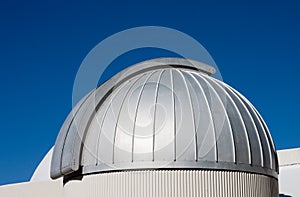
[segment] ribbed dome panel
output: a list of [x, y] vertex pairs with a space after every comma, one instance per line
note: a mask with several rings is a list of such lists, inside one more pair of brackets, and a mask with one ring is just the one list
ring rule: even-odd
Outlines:
[[185, 168], [214, 169], [233, 170], [258, 173], [276, 177], [278, 170], [277, 158], [273, 142], [265, 123], [251, 103], [235, 90], [226, 84], [192, 67], [178, 66], [166, 62], [167, 67], [158, 67], [141, 71], [131, 75], [110, 89], [105, 88], [105, 84], [94, 90], [81, 101], [73, 110], [62, 127], [56, 143], [53, 157], [51, 173], [54, 178], [76, 171], [82, 166], [82, 173], [88, 173], [104, 171], [135, 169], [173, 168]]

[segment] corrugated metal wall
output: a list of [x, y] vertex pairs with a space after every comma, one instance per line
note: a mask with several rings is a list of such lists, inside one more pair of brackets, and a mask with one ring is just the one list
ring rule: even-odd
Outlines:
[[194, 170], [159, 170], [155, 171], [139, 171], [117, 172], [98, 174], [85, 176], [81, 181], [69, 181], [64, 187], [64, 197], [75, 197], [79, 196], [94, 197], [164, 197], [168, 196], [173, 197], [241, 197], [278, 197], [278, 183], [276, 179], [262, 175], [239, 172]]

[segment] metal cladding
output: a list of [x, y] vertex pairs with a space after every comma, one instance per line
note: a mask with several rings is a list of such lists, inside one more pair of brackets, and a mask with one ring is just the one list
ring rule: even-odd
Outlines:
[[82, 196], [93, 197], [97, 196], [114, 197], [155, 197], [159, 196], [164, 197], [278, 197], [278, 184], [277, 179], [262, 175], [242, 172], [209, 170], [178, 170], [146, 170], [118, 172], [114, 172], [94, 174], [88, 176], [84, 176], [80, 182], [76, 181], [71, 181], [64, 185], [64, 197], [73, 197]]
[[120, 170], [171, 169], [186, 169], [219, 170], [247, 172], [265, 175], [277, 178], [278, 170], [278, 161], [274, 145], [266, 124], [251, 103], [233, 88], [209, 75], [215, 72], [213, 68], [202, 63], [190, 60], [175, 58], [162, 58], [146, 61], [132, 66], [118, 74], [99, 87], [92, 91], [77, 104], [67, 118], [62, 127], [56, 141], [51, 166], [51, 178], [57, 178], [78, 171], [83, 174]]

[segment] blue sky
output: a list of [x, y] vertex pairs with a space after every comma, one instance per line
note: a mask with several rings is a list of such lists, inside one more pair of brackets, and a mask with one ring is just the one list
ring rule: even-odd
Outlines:
[[[210, 1], [193, 1], [136, 2], [132, 1], [116, 2], [109, 1], [98, 3], [89, 1], [81, 2], [68, 1], [63, 2], [57, 1], [42, 2], [38, 1], [2, 1], [0, 8], [0, 84], [1, 88], [0, 107], [0, 141], [0, 185], [4, 184], [29, 180], [36, 167], [46, 153], [54, 143], [60, 127], [72, 107], [72, 87], [77, 70], [87, 53], [97, 44], [108, 36], [128, 28], [147, 25], [165, 26], [179, 30], [188, 34], [196, 39], [210, 52], [218, 66], [225, 82], [234, 87], [246, 96], [258, 109], [267, 123], [278, 149], [300, 147], [299, 119], [300, 104], [299, 80], [300, 62], [300, 19], [299, 4], [295, 1], [228, 1], [224, 2]], [[104, 78], [108, 78], [123, 68], [137, 62], [150, 58], [175, 55], [165, 51], [154, 49], [146, 49], [129, 52], [123, 55], [112, 64], [105, 73]]]

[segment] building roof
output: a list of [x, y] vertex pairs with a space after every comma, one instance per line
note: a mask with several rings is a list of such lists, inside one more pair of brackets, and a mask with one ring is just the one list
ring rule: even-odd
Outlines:
[[278, 155], [279, 163], [280, 167], [279, 182], [280, 195], [289, 197], [288, 196], [293, 197], [300, 196], [299, 180], [300, 174], [300, 148], [296, 148], [292, 149], [288, 149], [282, 150], [277, 151]]
[[176, 58], [166, 58], [146, 61], [130, 67], [115, 76], [99, 87], [93, 90], [76, 105], [65, 121], [56, 140], [51, 165], [51, 178], [57, 178], [77, 171], [83, 174], [120, 170], [168, 168], [185, 169], [215, 169], [251, 172], [277, 177], [278, 169], [277, 155], [271, 136], [265, 123], [257, 111], [250, 102], [233, 88], [209, 75], [215, 72], [214, 68], [196, 61]]
[[50, 175], [50, 171], [51, 161], [53, 153], [53, 146], [44, 157], [34, 172], [30, 180], [31, 182], [40, 181], [44, 181], [51, 180]]
[[280, 150], [278, 151], [279, 163], [280, 167], [287, 166], [296, 165], [300, 165], [300, 148], [293, 148], [295, 149], [290, 149]]

